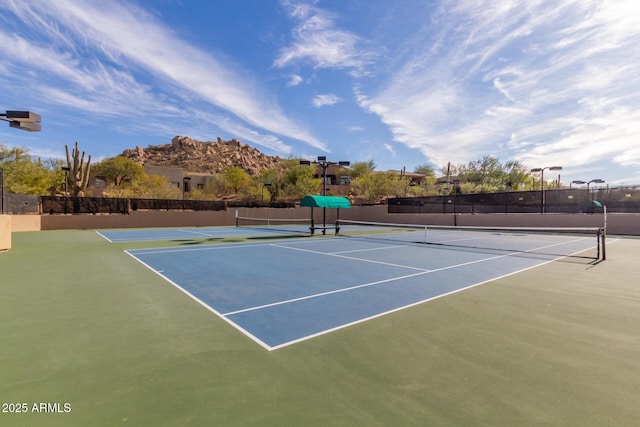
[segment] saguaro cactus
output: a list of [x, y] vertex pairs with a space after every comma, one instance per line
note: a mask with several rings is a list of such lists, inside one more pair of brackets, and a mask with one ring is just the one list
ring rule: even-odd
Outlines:
[[69, 169], [69, 177], [72, 193], [74, 197], [83, 196], [88, 183], [90, 173], [91, 155], [89, 155], [85, 165], [85, 152], [83, 151], [81, 156], [78, 147], [78, 143], [77, 141], [70, 157], [68, 146], [65, 144], [67, 162], [67, 166]]

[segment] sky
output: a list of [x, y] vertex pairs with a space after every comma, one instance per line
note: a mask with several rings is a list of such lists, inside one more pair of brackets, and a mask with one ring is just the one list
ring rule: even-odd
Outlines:
[[170, 143], [177, 134], [203, 141], [238, 139], [269, 155], [313, 160], [322, 155], [329, 161], [374, 162], [378, 170], [412, 170], [426, 164], [438, 172], [448, 164], [464, 164], [491, 155], [504, 163], [515, 159], [530, 168], [563, 167], [560, 181], [604, 179], [608, 185], [640, 185], [640, 2], [633, 0], [291, 0], [0, 0], [0, 110], [30, 110], [42, 115], [42, 131], [30, 133], [0, 126], [0, 144], [27, 148], [32, 155], [47, 158], [64, 158], [64, 146], [76, 143], [96, 161], [121, 154], [125, 149]]

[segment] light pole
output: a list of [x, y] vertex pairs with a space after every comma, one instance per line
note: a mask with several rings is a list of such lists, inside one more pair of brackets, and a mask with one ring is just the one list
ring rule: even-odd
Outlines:
[[604, 183], [605, 181], [601, 179], [593, 179], [589, 181], [577, 180], [572, 181], [573, 184], [577, 184], [581, 185], [586, 184], [587, 186], [588, 197], [590, 201], [591, 199], [590, 186], [592, 183]]
[[69, 197], [68, 190], [68, 178], [70, 170], [70, 167], [61, 167], [61, 170], [65, 172], [64, 194], [64, 212], [65, 216], [67, 213], [67, 209], [68, 195]]
[[187, 191], [187, 187], [190, 181], [191, 181], [191, 177], [183, 177], [183, 201], [185, 200], [185, 196]]
[[552, 166], [548, 167], [538, 168], [531, 169], [530, 173], [541, 173], [541, 214], [545, 214], [545, 204], [544, 181], [544, 171], [546, 170], [557, 171], [562, 170], [562, 166]]
[[68, 176], [70, 171], [70, 167], [62, 167], [61, 170], [65, 172], [65, 180], [64, 191], [65, 197], [68, 196]]
[[[316, 161], [300, 160], [299, 165], [307, 165], [316, 164], [322, 167], [322, 182], [323, 188], [322, 195], [326, 197], [326, 171], [330, 165], [338, 165], [344, 167], [350, 166], [350, 161], [345, 161], [333, 162], [327, 161], [326, 156], [318, 156]], [[323, 227], [322, 231], [323, 235], [326, 234], [326, 209], [327, 208], [323, 207]]]
[[[0, 120], [9, 122], [10, 127], [22, 130], [31, 131], [40, 131], [41, 127], [40, 123], [41, 119], [41, 115], [28, 111], [16, 111], [14, 110], [10, 111], [8, 110], [4, 113], [0, 113]], [[4, 173], [2, 169], [0, 169], [0, 214], [4, 214]]]

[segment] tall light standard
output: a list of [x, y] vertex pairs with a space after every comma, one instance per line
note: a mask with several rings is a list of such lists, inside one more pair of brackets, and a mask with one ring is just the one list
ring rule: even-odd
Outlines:
[[538, 168], [531, 169], [530, 173], [541, 173], [541, 214], [545, 214], [545, 204], [544, 181], [544, 171], [546, 170], [557, 171], [562, 170], [562, 166], [552, 166], [548, 167]]
[[191, 180], [191, 177], [186, 176], [188, 177], [183, 177], [183, 202], [185, 199], [185, 197], [187, 190], [188, 192], [187, 188]]
[[589, 181], [577, 180], [572, 181], [572, 184], [577, 184], [581, 185], [586, 184], [587, 188], [588, 200], [591, 201], [592, 197], [591, 198], [590, 185], [593, 183], [604, 183], [605, 181], [601, 179], [593, 179]]
[[65, 172], [65, 177], [64, 190], [65, 198], [68, 194], [68, 176], [70, 171], [70, 167], [62, 167], [61, 170]]
[[[333, 162], [327, 161], [326, 156], [318, 156], [316, 161], [300, 160], [300, 165], [307, 165], [316, 164], [322, 167], [322, 182], [323, 188], [322, 195], [326, 196], [327, 187], [326, 184], [326, 171], [330, 165], [338, 165], [342, 167], [346, 167], [350, 166], [350, 161], [345, 161]], [[323, 234], [326, 234], [326, 209], [327, 208], [323, 207]]]
[[[14, 110], [10, 111], [8, 110], [4, 113], [0, 113], [0, 120], [7, 121], [9, 122], [10, 127], [22, 130], [30, 131], [32, 132], [41, 130], [41, 115], [28, 111], [16, 111]], [[4, 214], [4, 173], [2, 169], [0, 169], [0, 214]]]
[[64, 214], [67, 214], [67, 209], [68, 195], [69, 197], [68, 190], [68, 179], [70, 171], [70, 167], [61, 167], [61, 170], [64, 171], [65, 175], [64, 192]]

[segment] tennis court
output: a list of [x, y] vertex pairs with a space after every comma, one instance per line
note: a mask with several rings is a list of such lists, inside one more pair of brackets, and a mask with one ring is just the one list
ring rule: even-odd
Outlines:
[[[273, 350], [329, 332], [472, 287], [561, 258], [577, 255], [586, 262], [595, 262], [598, 240], [591, 236], [577, 235], [547, 235], [443, 229], [433, 231], [433, 245], [423, 244], [425, 230], [406, 229], [396, 226], [391, 230], [373, 225], [362, 227], [351, 224], [343, 226], [342, 235], [351, 237], [301, 238], [281, 242], [274, 234], [271, 242], [128, 250], [128, 253], [205, 307], [222, 318], [266, 349]], [[223, 236], [248, 234], [245, 228], [222, 228], [222, 229], [111, 231], [101, 231], [101, 235], [110, 241], [137, 240], [152, 240], [160, 235], [180, 237], [186, 234], [201, 237]], [[260, 229], [250, 229], [249, 235], [260, 234]]]
[[225, 425], [388, 426], [544, 425], [565, 426], [636, 426], [640, 415], [637, 395], [640, 382], [640, 295], [636, 279], [640, 273], [640, 239], [609, 238], [607, 261], [597, 262], [594, 235], [509, 234], [496, 230], [466, 240], [438, 230], [398, 230], [391, 233], [374, 227], [369, 231], [345, 225], [339, 237], [240, 229], [195, 227], [173, 234], [174, 230], [100, 230], [67, 230], [14, 233], [12, 250], [0, 255], [0, 394], [8, 406], [42, 402], [71, 410], [65, 413], [0, 413], [2, 426]]

